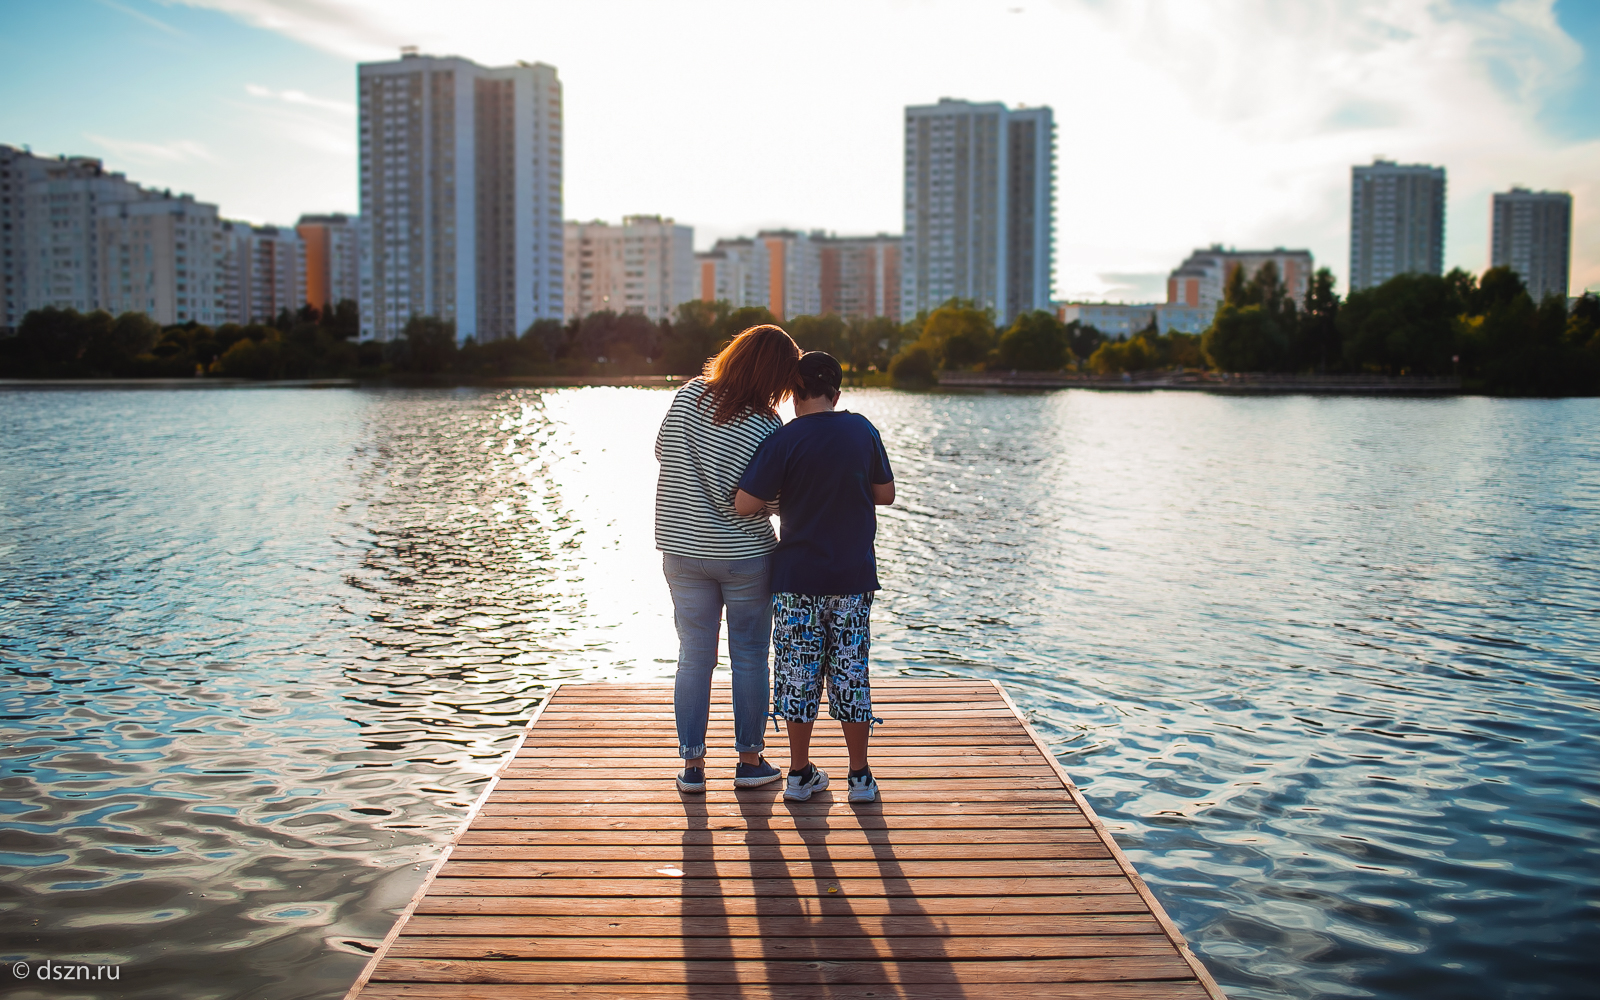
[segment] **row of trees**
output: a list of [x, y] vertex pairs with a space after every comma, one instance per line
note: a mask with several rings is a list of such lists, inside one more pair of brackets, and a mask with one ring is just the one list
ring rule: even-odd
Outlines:
[[1270, 263], [1247, 280], [1238, 270], [1231, 276], [1224, 301], [1201, 342], [1210, 365], [1224, 371], [1384, 373], [1391, 375], [1460, 375], [1468, 386], [1500, 394], [1600, 394], [1600, 298], [1585, 294], [1570, 311], [1566, 299], [1552, 296], [1536, 304], [1518, 275], [1508, 267], [1489, 268], [1480, 279], [1458, 268], [1444, 275], [1402, 274], [1379, 286], [1357, 291], [1341, 302], [1327, 269], [1316, 272], [1301, 310]]
[[[833, 352], [855, 375], [886, 371], [898, 385], [931, 384], [939, 370], [1085, 371], [1102, 374], [1180, 369], [1292, 373], [1377, 372], [1399, 375], [1461, 375], [1468, 386], [1505, 394], [1600, 394], [1600, 299], [1588, 294], [1571, 311], [1563, 298], [1534, 303], [1517, 275], [1506, 267], [1488, 270], [1480, 280], [1458, 269], [1446, 275], [1403, 275], [1340, 300], [1328, 270], [1316, 272], [1301, 305], [1269, 262], [1253, 275], [1234, 271], [1210, 327], [1202, 334], [1162, 333], [1153, 324], [1131, 337], [1109, 339], [1096, 329], [1041, 311], [1025, 313], [1000, 330], [992, 313], [969, 301], [953, 300], [900, 324], [880, 318], [846, 320], [836, 316], [798, 316], [784, 325], [804, 349]], [[519, 338], [458, 345], [453, 324], [428, 316], [411, 319], [402, 337], [388, 343], [359, 342], [356, 304], [346, 301], [323, 313], [307, 305], [296, 314], [285, 310], [270, 324], [162, 327], [144, 315], [43, 309], [28, 314], [14, 336], [0, 340], [0, 377], [180, 377], [205, 374], [260, 379], [396, 376], [435, 379], [535, 375], [692, 374], [742, 328], [776, 320], [765, 308], [693, 301], [680, 305], [670, 321], [601, 311], [579, 320], [534, 322]]]
[[1103, 375], [1177, 369], [1211, 369], [1224, 372], [1333, 373], [1379, 373], [1391, 375], [1459, 375], [1467, 387], [1502, 394], [1600, 395], [1600, 297], [1585, 294], [1572, 308], [1559, 296], [1535, 304], [1516, 272], [1504, 267], [1490, 269], [1479, 279], [1458, 269], [1445, 275], [1405, 274], [1340, 300], [1331, 272], [1323, 268], [1312, 277], [1302, 306], [1269, 261], [1253, 275], [1233, 271], [1211, 325], [1203, 334], [1161, 333], [1154, 323], [1133, 336], [1109, 340], [1092, 328], [1063, 323], [1044, 311], [1024, 314], [1003, 331], [996, 329], [992, 314], [956, 299], [906, 324], [906, 345], [888, 369], [899, 384], [929, 383], [936, 371], [949, 369], [1084, 370]]

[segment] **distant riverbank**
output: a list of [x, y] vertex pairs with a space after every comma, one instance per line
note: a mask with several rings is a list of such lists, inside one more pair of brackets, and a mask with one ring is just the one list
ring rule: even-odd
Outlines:
[[[1171, 390], [1234, 394], [1408, 395], [1456, 395], [1464, 392], [1460, 378], [1359, 375], [1285, 375], [1269, 373], [1223, 374], [1200, 372], [1155, 372], [1105, 376], [1059, 372], [971, 372], [949, 371], [939, 373], [934, 388], [1037, 390], [1076, 388], [1103, 391], [1136, 391]], [[689, 375], [624, 375], [614, 376], [553, 375], [482, 378], [477, 379], [412, 377], [377, 379], [314, 379], [265, 381], [215, 377], [136, 379], [0, 379], [0, 389], [158, 389], [424, 387], [474, 386], [487, 388], [612, 386], [673, 388], [694, 377]], [[889, 387], [886, 374], [870, 372], [851, 380], [854, 387]]]
[[1148, 391], [1162, 389], [1232, 394], [1410, 395], [1452, 395], [1464, 392], [1462, 380], [1454, 377], [1358, 375], [1297, 375], [1270, 373], [1141, 372], [1104, 376], [1068, 373], [1014, 372], [946, 372], [937, 375], [939, 386], [949, 388], [1048, 389], [1079, 388], [1106, 391]]

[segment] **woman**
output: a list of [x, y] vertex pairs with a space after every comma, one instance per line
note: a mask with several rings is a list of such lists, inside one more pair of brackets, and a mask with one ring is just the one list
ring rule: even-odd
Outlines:
[[656, 536], [673, 601], [680, 646], [675, 687], [675, 710], [682, 768], [675, 779], [680, 792], [703, 793], [710, 691], [724, 606], [727, 610], [736, 749], [740, 755], [734, 786], [755, 787], [777, 780], [782, 773], [761, 757], [768, 706], [768, 652], [771, 629], [769, 554], [777, 542], [766, 512], [741, 517], [733, 508], [737, 482], [762, 441], [782, 425], [775, 409], [797, 383], [799, 348], [781, 328], [762, 324], [745, 330], [705, 366], [704, 373], [678, 391], [658, 433], [656, 453], [660, 466], [656, 506]]

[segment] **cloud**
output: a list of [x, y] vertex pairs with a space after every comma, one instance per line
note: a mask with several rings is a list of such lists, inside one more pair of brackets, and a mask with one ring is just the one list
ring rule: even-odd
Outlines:
[[416, 11], [401, 10], [401, 4], [365, 3], [355, 0], [176, 0], [186, 5], [225, 12], [248, 24], [286, 36], [310, 46], [358, 61], [394, 57], [400, 45], [433, 43], [434, 37], [407, 37], [404, 31], [396, 33], [392, 27], [403, 22]]
[[[1305, 245], [1342, 276], [1347, 263], [1350, 168], [1375, 156], [1444, 165], [1449, 172], [1447, 265], [1486, 266], [1489, 194], [1516, 182], [1575, 194], [1574, 286], [1600, 283], [1600, 142], [1562, 140], [1540, 125], [1540, 108], [1572, 87], [1586, 54], [1560, 27], [1551, 0], [1138, 0], [1032, 2], [1015, 14], [1016, 0], [896, 0], [758, 4], [702, 0], [692, 7], [612, 1], [531, 4], [509, 0], [444, 5], [431, 0], [185, 0], [353, 61], [394, 58], [404, 43], [497, 65], [524, 58], [557, 65], [565, 85], [566, 210], [570, 217], [609, 217], [640, 211], [674, 215], [706, 236], [761, 218], [846, 232], [898, 231], [901, 225], [901, 107], [949, 96], [1053, 106], [1059, 127], [1057, 291], [1116, 288], [1115, 276], [1164, 273], [1198, 245]], [[729, 61], [756, 39], [777, 39], [821, 70], [797, 74]]]
[[143, 12], [112, 0], [96, 0], [103, 6], [115, 10], [168, 34], [185, 39], [191, 38], [188, 34], [179, 29]]
[[116, 155], [136, 164], [147, 165], [200, 162], [217, 165], [221, 161], [201, 143], [193, 140], [175, 140], [163, 143], [156, 143], [107, 137], [91, 133], [83, 133], [86, 138]]
[[252, 96], [278, 100], [288, 104], [299, 105], [337, 113], [346, 117], [355, 117], [357, 109], [354, 103], [310, 96], [301, 91], [295, 90], [274, 91], [267, 87], [255, 84], [246, 84], [244, 89]]

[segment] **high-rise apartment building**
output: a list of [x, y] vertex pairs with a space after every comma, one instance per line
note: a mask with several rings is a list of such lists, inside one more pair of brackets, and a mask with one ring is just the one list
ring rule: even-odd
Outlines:
[[1571, 194], [1563, 192], [1536, 192], [1514, 187], [1510, 192], [1494, 194], [1492, 200], [1491, 266], [1509, 266], [1521, 277], [1533, 299], [1537, 302], [1548, 296], [1566, 296], [1569, 288], [1572, 202]]
[[195, 321], [209, 326], [226, 322], [218, 240], [220, 222], [217, 207], [183, 195], [103, 204], [99, 209], [98, 238], [100, 291], [97, 307], [115, 314], [131, 311], [144, 313], [163, 325]]
[[946, 98], [935, 105], [907, 106], [905, 128], [904, 240], [902, 270], [902, 315], [911, 316], [954, 297], [974, 300], [980, 307], [993, 308], [1002, 324], [1024, 311], [1050, 308], [1054, 236], [1054, 124], [1050, 107], [1008, 109], [1001, 103], [978, 104]]
[[655, 321], [670, 317], [676, 305], [701, 296], [693, 246], [693, 228], [655, 215], [626, 216], [619, 227], [598, 220], [590, 223], [566, 222], [564, 241], [565, 273], [564, 299], [567, 318], [578, 318], [600, 311], [640, 313]]
[[107, 172], [99, 159], [84, 157], [41, 158], [26, 151], [0, 145], [0, 278], [3, 282], [0, 327], [15, 328], [29, 311], [49, 307], [81, 311], [143, 312], [162, 324], [221, 322], [217, 208], [188, 196], [143, 188], [119, 173]]
[[46, 307], [88, 311], [100, 308], [99, 211], [102, 206], [153, 196], [119, 173], [105, 171], [100, 160], [87, 157], [44, 158], [9, 147], [0, 147], [0, 209], [7, 213], [0, 221], [0, 271], [5, 274], [5, 327], [15, 327], [27, 312]]
[[306, 269], [304, 281], [305, 302], [324, 312], [347, 300], [360, 303], [360, 219], [340, 213], [322, 215], [302, 215], [294, 229], [303, 243]]
[[563, 317], [562, 94], [555, 68], [540, 63], [488, 68], [462, 58], [424, 56], [408, 50], [396, 61], [359, 66], [361, 215], [363, 232], [361, 317], [362, 337], [397, 338], [411, 316], [433, 316], [455, 322], [459, 339], [491, 340], [516, 336], [537, 319]]
[[1270, 250], [1232, 250], [1215, 243], [1208, 249], [1194, 251], [1180, 266], [1170, 273], [1167, 285], [1167, 304], [1202, 308], [1209, 316], [1224, 299], [1226, 287], [1234, 271], [1243, 268], [1246, 277], [1253, 277], [1265, 263], [1272, 262], [1297, 305], [1303, 306], [1314, 267], [1313, 256], [1309, 250], [1289, 250], [1281, 247]]
[[296, 313], [307, 301], [305, 244], [295, 229], [287, 226], [254, 226], [247, 222], [224, 220], [221, 225], [221, 287], [225, 303], [225, 321], [243, 324], [270, 323], [285, 309]]
[[884, 234], [864, 237], [813, 237], [818, 246], [819, 276], [819, 312], [850, 318], [888, 317], [896, 322], [900, 321], [901, 275], [900, 270], [901, 238]]
[[1379, 159], [1369, 166], [1352, 167], [1350, 270], [1350, 289], [1357, 290], [1378, 285], [1401, 273], [1443, 274], [1446, 178], [1445, 168], [1425, 165], [1402, 165]]
[[821, 312], [819, 244], [808, 234], [792, 230], [765, 230], [757, 232], [756, 241], [765, 245], [768, 285], [767, 306], [780, 322], [799, 315], [815, 315]]
[[696, 254], [695, 258], [699, 271], [700, 300], [711, 302], [722, 300], [729, 302], [734, 309], [749, 307], [770, 307], [771, 284], [769, 276], [769, 255], [766, 241], [747, 238], [726, 238], [718, 240], [710, 251]]

